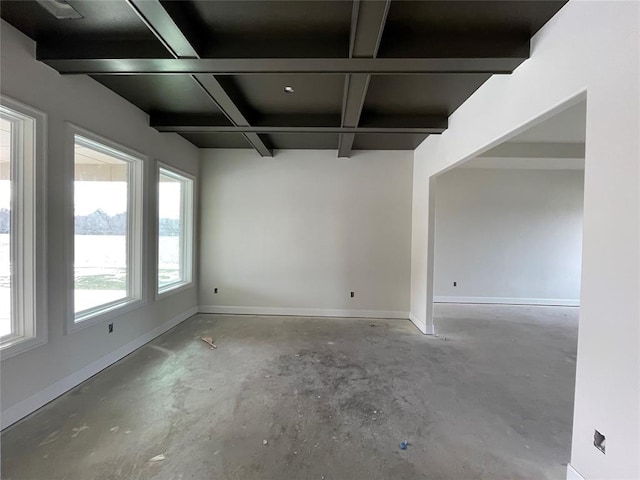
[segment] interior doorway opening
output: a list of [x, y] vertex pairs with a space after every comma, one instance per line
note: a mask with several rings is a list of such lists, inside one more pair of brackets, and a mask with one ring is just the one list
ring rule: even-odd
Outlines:
[[543, 468], [550, 478], [563, 478], [570, 458], [580, 297], [586, 127], [586, 98], [554, 114], [533, 122], [531, 126], [479, 155], [433, 178], [435, 217], [433, 261], [433, 313], [435, 332], [441, 339], [456, 340], [479, 372], [486, 372], [486, 379], [478, 379], [478, 401], [490, 409], [498, 409], [516, 446], [514, 455], [535, 462]]

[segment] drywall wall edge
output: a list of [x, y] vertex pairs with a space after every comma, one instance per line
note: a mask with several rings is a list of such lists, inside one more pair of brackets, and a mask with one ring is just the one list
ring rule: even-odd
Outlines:
[[573, 465], [569, 464], [567, 466], [567, 475], [566, 479], [569, 480], [586, 480], [583, 476], [578, 473], [572, 466]]
[[552, 306], [557, 306], [578, 307], [580, 303], [579, 299], [563, 299], [541, 298], [525, 298], [503, 297], [480, 297], [436, 296], [433, 303], [446, 303], [469, 304], [493, 304], [516, 305], [529, 305]]
[[103, 357], [35, 394], [1, 412], [0, 417], [0, 428], [4, 429], [25, 417], [111, 365], [182, 322], [199, 312], [196, 306], [188, 310]]
[[199, 313], [231, 314], [248, 315], [270, 315], [293, 316], [332, 317], [365, 318], [396, 319], [409, 319], [409, 313], [404, 311], [363, 310], [306, 308], [270, 307], [223, 306], [213, 305], [203, 305], [199, 307]]

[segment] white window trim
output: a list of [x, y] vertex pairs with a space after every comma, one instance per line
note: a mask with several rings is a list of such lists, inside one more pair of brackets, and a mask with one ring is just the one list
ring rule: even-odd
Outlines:
[[[148, 157], [135, 150], [131, 149], [73, 124], [66, 122], [66, 147], [67, 169], [65, 177], [68, 195], [65, 204], [66, 210], [65, 235], [67, 239], [65, 243], [64, 262], [67, 269], [66, 280], [67, 288], [65, 333], [68, 334], [106, 321], [143, 306], [147, 303], [146, 289], [147, 263], [143, 251], [145, 236], [144, 187], [145, 169], [148, 163]], [[76, 135], [90, 142], [98, 144], [100, 148], [119, 158], [128, 161], [130, 174], [128, 192], [129, 196], [128, 223], [128, 256], [129, 260], [127, 268], [129, 295], [125, 298], [83, 311], [79, 317], [76, 316], [74, 305], [75, 292], [74, 271], [75, 239], [74, 204], [75, 160], [75, 139]]]
[[[154, 182], [156, 189], [156, 199], [154, 221], [155, 243], [156, 247], [155, 264], [155, 280], [154, 285], [155, 299], [159, 300], [168, 296], [193, 288], [195, 284], [194, 278], [195, 274], [195, 233], [196, 181], [195, 176], [168, 164], [158, 161], [156, 165]], [[182, 238], [183, 256], [183, 260], [186, 270], [186, 279], [166, 285], [160, 288], [158, 283], [159, 261], [159, 182], [160, 170], [164, 170], [170, 174], [176, 175], [178, 180], [182, 177], [191, 181], [191, 187], [189, 192], [185, 191], [182, 213], [184, 220], [184, 230], [190, 232], [190, 239]]]
[[25, 145], [24, 132], [20, 132], [20, 148], [30, 148], [33, 152], [31, 165], [26, 165], [21, 162], [17, 165], [16, 177], [21, 188], [12, 188], [12, 195], [20, 194], [19, 202], [14, 199], [13, 206], [18, 208], [12, 215], [17, 221], [12, 220], [12, 229], [19, 239], [12, 241], [19, 250], [24, 263], [17, 270], [19, 289], [16, 307], [20, 310], [25, 322], [17, 329], [21, 333], [3, 341], [0, 350], [0, 358], [3, 360], [46, 343], [48, 339], [47, 322], [46, 233], [46, 186], [47, 118], [46, 114], [20, 102], [3, 95], [0, 98], [0, 105], [5, 107], [33, 120], [33, 145]]

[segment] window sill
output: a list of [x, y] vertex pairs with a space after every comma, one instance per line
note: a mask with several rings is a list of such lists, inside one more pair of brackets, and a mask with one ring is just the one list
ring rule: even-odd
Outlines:
[[22, 353], [47, 343], [46, 335], [43, 335], [44, 338], [34, 337], [17, 337], [10, 340], [3, 344], [0, 348], [0, 360], [4, 360]]
[[186, 282], [177, 283], [166, 286], [160, 291], [156, 293], [155, 299], [160, 300], [169, 296], [194, 288], [194, 281]]
[[65, 333], [69, 334], [83, 329], [115, 318], [145, 305], [146, 301], [142, 299], [126, 299], [121, 302], [111, 305], [82, 317], [82, 320], [76, 320], [75, 315], [73, 317], [67, 324], [67, 329]]

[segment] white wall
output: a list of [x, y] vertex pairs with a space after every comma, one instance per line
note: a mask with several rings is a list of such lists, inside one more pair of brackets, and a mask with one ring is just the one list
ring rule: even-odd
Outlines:
[[[216, 312], [297, 314], [355, 316], [408, 317], [410, 275], [411, 188], [413, 152], [356, 152], [350, 159], [336, 158], [335, 150], [317, 151], [289, 150], [276, 152], [274, 158], [261, 158], [251, 150], [203, 150], [201, 169], [201, 255], [200, 303], [204, 311]], [[355, 297], [350, 299], [349, 292], [355, 291]], [[217, 286], [219, 294], [212, 293]]]
[[[511, 75], [495, 75], [479, 89], [450, 117], [448, 130], [440, 136], [431, 136], [416, 149], [414, 160], [413, 252], [427, 252], [412, 257], [412, 318], [427, 331], [433, 324], [428, 308], [432, 299], [430, 291], [433, 287], [433, 262], [424, 261], [433, 251], [433, 242], [428, 241], [434, 229], [429, 211], [435, 207], [430, 187], [440, 172], [481, 153], [530, 127], [532, 123], [551, 117], [563, 108], [587, 98], [583, 256], [575, 406], [571, 464], [576, 471], [587, 479], [640, 479], [640, 194], [640, 70], [640, 2], [572, 0], [533, 38], [532, 56]], [[593, 446], [594, 428], [607, 437], [606, 456]]]
[[557, 305], [577, 305], [579, 301], [582, 246], [583, 170], [542, 170], [457, 168], [438, 177], [436, 192], [435, 255], [434, 298], [436, 302], [498, 303]]
[[[66, 289], [73, 285], [65, 285], [66, 269], [63, 258], [65, 233], [61, 226], [67, 221], [62, 216], [65, 187], [70, 181], [64, 175], [73, 159], [64, 156], [65, 122], [70, 122], [146, 155], [151, 159], [145, 166], [145, 176], [149, 179], [155, 165], [154, 159], [173, 165], [193, 174], [198, 174], [198, 150], [185, 140], [175, 134], [161, 134], [148, 127], [148, 117], [122, 98], [86, 76], [62, 76], [34, 59], [34, 42], [3, 21], [1, 25], [1, 56], [2, 74], [1, 93], [43, 111], [48, 115], [47, 190], [47, 210], [48, 343], [13, 357], [1, 360], [1, 389], [2, 427], [10, 424], [144, 343], [190, 313], [194, 313], [197, 305], [197, 291], [195, 287], [155, 302], [151, 290], [147, 290], [148, 304], [114, 319], [114, 333], [108, 335], [106, 323], [102, 323], [64, 335]], [[155, 248], [152, 234], [156, 189], [154, 183], [145, 184], [145, 232], [147, 239], [144, 262], [150, 279], [155, 275]]]

